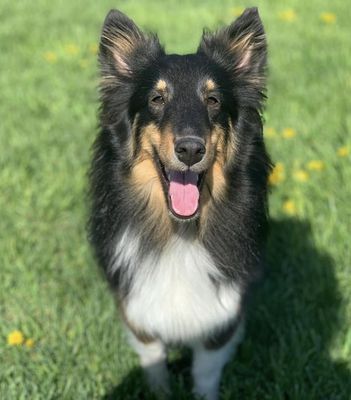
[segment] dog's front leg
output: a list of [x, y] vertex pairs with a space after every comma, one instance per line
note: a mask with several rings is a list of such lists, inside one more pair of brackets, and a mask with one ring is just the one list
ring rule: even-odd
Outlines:
[[146, 340], [143, 338], [139, 338], [129, 330], [129, 341], [140, 359], [141, 368], [142, 367], [151, 390], [156, 393], [169, 393], [169, 374], [167, 368], [167, 354], [165, 345], [160, 341], [156, 339]]
[[220, 346], [216, 343], [216, 339], [210, 342], [198, 342], [193, 345], [193, 351], [194, 351], [192, 372], [194, 384], [194, 394], [206, 400], [217, 400], [219, 397], [219, 387], [222, 370], [224, 366], [235, 351], [237, 346], [242, 340], [244, 332], [244, 323], [240, 322], [235, 328], [231, 335], [224, 335], [221, 333], [221, 339], [225, 338], [225, 343]]

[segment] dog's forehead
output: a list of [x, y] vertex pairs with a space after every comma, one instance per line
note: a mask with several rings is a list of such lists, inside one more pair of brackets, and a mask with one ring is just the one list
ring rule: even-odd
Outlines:
[[214, 75], [209, 67], [201, 56], [196, 54], [192, 54], [190, 55], [168, 55], [164, 57], [160, 66], [155, 85], [157, 90], [164, 90], [171, 86], [171, 87], [185, 90], [196, 90], [200, 87], [204, 87], [205, 89], [212, 90], [216, 87], [216, 80]]

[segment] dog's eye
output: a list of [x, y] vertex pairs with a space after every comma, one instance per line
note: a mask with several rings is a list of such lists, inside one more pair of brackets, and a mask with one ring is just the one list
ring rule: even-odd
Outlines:
[[215, 106], [219, 105], [219, 99], [217, 97], [213, 96], [209, 96], [208, 98], [207, 96], [206, 102], [208, 106]]
[[151, 98], [151, 102], [156, 105], [163, 105], [165, 101], [164, 100], [163, 96], [161, 95], [157, 95]]

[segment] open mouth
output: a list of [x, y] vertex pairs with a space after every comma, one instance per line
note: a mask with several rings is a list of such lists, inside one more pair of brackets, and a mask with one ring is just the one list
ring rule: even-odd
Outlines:
[[200, 200], [200, 195], [204, 174], [204, 172], [200, 173], [196, 173], [190, 170], [182, 171], [168, 170], [158, 159], [158, 164], [160, 169], [164, 188], [168, 202], [168, 205], [170, 210], [174, 216], [180, 219], [189, 219], [193, 217], [198, 213]]

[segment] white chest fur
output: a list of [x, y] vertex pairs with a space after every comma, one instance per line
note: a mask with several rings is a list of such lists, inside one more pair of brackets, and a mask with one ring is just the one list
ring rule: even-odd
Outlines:
[[[232, 284], [223, 284], [216, 288], [209, 276], [210, 275], [215, 278], [221, 275], [207, 251], [198, 240], [190, 241], [175, 235], [169, 242], [160, 256], [156, 258], [150, 255], [142, 259], [138, 266], [130, 262], [130, 266], [124, 273], [133, 275], [132, 286], [125, 307], [126, 316], [131, 323], [147, 332], [157, 335], [164, 341], [168, 342], [195, 340], [223, 325], [235, 317], [239, 309], [241, 296], [238, 287]], [[117, 262], [111, 272], [117, 269], [121, 262], [125, 265], [131, 261], [139, 246], [139, 239], [128, 230], [121, 237], [116, 248]]]

